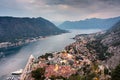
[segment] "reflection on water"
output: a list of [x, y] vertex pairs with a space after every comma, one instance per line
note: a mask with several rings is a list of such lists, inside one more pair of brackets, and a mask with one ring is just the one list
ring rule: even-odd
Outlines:
[[[7, 56], [0, 59], [0, 80], [5, 80], [6, 77], [10, 75], [10, 73], [14, 71], [19, 69], [24, 68], [24, 67], [26, 63], [28, 58], [29, 58], [30, 54], [32, 54], [37, 57], [38, 56], [43, 54], [47, 52], [50, 52], [59, 51], [63, 49], [64, 49], [65, 46], [70, 44], [70, 43], [74, 42], [74, 40], [70, 38], [73, 38], [75, 35], [80, 34], [87, 34], [100, 31], [101, 30], [95, 29], [92, 29], [88, 30], [70, 30], [71, 33], [67, 33], [59, 35], [51, 36], [40, 40], [29, 44], [17, 50], [15, 50], [8, 52], [7, 53], [11, 54]], [[3, 53], [2, 54], [3, 56]]]

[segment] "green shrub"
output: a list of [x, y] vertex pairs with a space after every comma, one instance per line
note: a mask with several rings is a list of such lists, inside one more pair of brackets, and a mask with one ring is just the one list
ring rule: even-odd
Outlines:
[[44, 80], [46, 78], [44, 77], [45, 69], [43, 68], [39, 68], [33, 71], [32, 72], [32, 77], [36, 79], [34, 80]]
[[81, 80], [81, 76], [77, 74], [74, 74], [70, 76], [68, 80]]
[[120, 80], [120, 63], [113, 71], [111, 77], [113, 78], [110, 80]]
[[51, 53], [47, 53], [44, 55], [42, 55], [37, 58], [45, 58], [47, 60], [49, 56], [52, 57], [53, 57], [53, 54]]

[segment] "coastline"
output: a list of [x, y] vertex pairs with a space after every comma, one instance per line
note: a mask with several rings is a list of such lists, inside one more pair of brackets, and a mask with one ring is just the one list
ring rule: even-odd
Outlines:
[[[0, 43], [0, 56], [4, 55], [4, 52], [15, 49], [23, 48], [22, 47], [29, 44], [30, 43], [32, 43], [40, 40], [45, 38], [57, 35], [65, 34], [64, 33], [60, 33], [60, 34], [51, 35], [45, 36], [40, 36], [35, 38], [31, 38], [23, 40], [22, 39], [17, 42], [4, 42]], [[69, 33], [69, 31], [64, 32], [67, 33]]]
[[[52, 70], [53, 67], [53, 73], [54, 73], [54, 68], [55, 70], [55, 71], [59, 71], [59, 68], [63, 69], [62, 68], [64, 65], [64, 68], [69, 66], [69, 67], [70, 71], [72, 70], [72, 68], [74, 73], [70, 72], [71, 73], [68, 74], [69, 71], [69, 70], [67, 71], [65, 70], [64, 72], [66, 73], [67, 73], [68, 76], [67, 79], [73, 74], [76, 74], [78, 70], [85, 66], [88, 67], [88, 66], [87, 65], [91, 66], [89, 67], [89, 68], [93, 69], [91, 67], [94, 66], [92, 67], [96, 66], [92, 63], [94, 62], [98, 65], [98, 69], [92, 70], [90, 71], [93, 72], [96, 74], [100, 71], [102, 71], [102, 74], [98, 76], [102, 79], [102, 78], [106, 78], [102, 76], [105, 74], [103, 73], [105, 68], [106, 68], [106, 65], [104, 65], [96, 58], [96, 54], [95, 53], [91, 54], [89, 50], [88, 50], [86, 46], [88, 41], [91, 40], [89, 41], [94, 41], [94, 39], [95, 41], [94, 36], [101, 34], [101, 33], [96, 34], [95, 32], [94, 34], [90, 34], [86, 36], [87, 35], [80, 34], [82, 35], [76, 35], [73, 39], [77, 40], [73, 43], [72, 43], [65, 47], [63, 51], [50, 53], [49, 55], [49, 53], [41, 56], [39, 56], [38, 61], [39, 62], [35, 63], [33, 61], [32, 65], [35, 67], [30, 67], [32, 68], [28, 71], [33, 71], [40, 67], [43, 68], [43, 67], [47, 68], [45, 67], [49, 68], [49, 67], [50, 65]], [[31, 73], [27, 75], [26, 73], [27, 78], [24, 80], [31, 80], [34, 78], [31, 76]], [[51, 75], [53, 75], [57, 76], [56, 74], [46, 74], [47, 75], [44, 75], [48, 77], [45, 79], [49, 79]], [[62, 71], [61, 74], [58, 74], [57, 72], [57, 74], [62, 76], [65, 77], [67, 77], [63, 74], [65, 73], [62, 74]], [[78, 59], [76, 64], [76, 62], [75, 57], [79, 58]], [[25, 70], [29, 62], [29, 59], [25, 68]], [[61, 61], [64, 62], [65, 65], [61, 64]], [[98, 70], [100, 70], [97, 73], [93, 71]], [[55, 60], [54, 59], [56, 60], [51, 63], [51, 60]], [[50, 62], [49, 65], [47, 64], [46, 63], [46, 62]], [[82, 73], [77, 73], [83, 75], [85, 74]], [[70, 61], [70, 62], [72, 61], [73, 63], [69, 63], [69, 59]], [[82, 61], [82, 64], [77, 63], [79, 62], [81, 63]], [[48, 70], [47, 73], [49, 73], [49, 70], [48, 68]], [[49, 57], [52, 55], [54, 57]], [[93, 78], [97, 78], [99, 77], [95, 77]], [[22, 76], [21, 79], [19, 80], [22, 80]], [[80, 62], [79, 60], [80, 58]], [[60, 63], [59, 61], [60, 59]], [[64, 61], [65, 59], [65, 63]], [[84, 64], [85, 62], [86, 64]], [[74, 65], [71, 65], [72, 64]], [[50, 72], [51, 73], [51, 71]]]
[[[56, 52], [56, 48], [57, 50], [58, 48], [57, 52], [58, 51], [64, 50], [62, 49], [67, 45], [68, 45], [74, 42], [76, 40], [70, 39], [79, 33], [77, 32], [79, 31], [75, 32], [75, 30], [71, 33], [63, 34], [59, 36], [60, 35], [56, 36], [51, 36], [51, 38], [48, 38], [44, 40], [45, 39], [41, 40], [43, 41], [39, 40], [44, 43], [40, 43], [38, 40], [37, 44], [40, 44], [40, 46], [41, 44], [40, 49], [37, 49], [40, 47], [37, 47], [34, 45], [32, 44], [36, 44], [36, 43], [37, 42], [30, 44], [30, 48], [30, 49], [26, 49], [29, 48], [29, 47], [26, 46], [24, 50], [24, 46], [22, 49], [19, 53], [20, 53], [19, 55], [19, 57], [21, 53], [23, 55], [26, 53], [30, 53], [30, 54], [26, 56], [30, 57], [29, 56], [31, 53], [32, 52], [32, 54], [36, 54], [34, 56], [37, 56], [35, 57], [39, 56], [38, 53], [36, 53], [36, 49], [38, 51], [39, 50], [43, 50], [41, 51], [39, 51], [39, 55], [41, 52], [42, 54], [43, 55], [48, 52], [51, 52], [51, 49], [52, 48], [47, 47], [49, 46], [45, 46], [42, 44], [46, 43], [51, 45], [48, 45], [54, 47], [56, 46], [56, 47], [55, 50], [53, 51], [52, 52]], [[96, 30], [88, 30], [90, 34], [91, 33], [94, 32], [92, 31], [97, 32]], [[21, 69], [21, 67], [17, 68], [10, 72], [17, 71], [15, 70]], [[59, 44], [60, 43], [56, 43], [56, 44], [57, 45], [52, 44], [59, 41], [63, 41]], [[86, 31], [82, 30], [84, 31], [80, 31], [78, 32], [84, 34], [84, 32]], [[27, 63], [27, 59], [26, 58], [26, 62], [25, 62], [23, 67], [22, 68], [24, 67], [25, 67], [26, 63]], [[33, 49], [31, 49], [31, 46], [32, 45], [33, 45], [35, 49], [35, 50]], [[63, 40], [59, 40], [59, 38], [65, 38]], [[58, 47], [57, 46], [59, 46], [59, 45], [63, 47]], [[45, 51], [44, 50], [46, 50], [46, 48], [49, 50]], [[23, 52], [26, 50], [27, 50], [27, 52]], [[16, 66], [19, 65], [18, 63]], [[48, 41], [51, 40], [53, 41]], [[16, 59], [11, 59], [14, 60]], [[67, 39], [66, 37], [67, 35]], [[54, 40], [55, 38], [55, 42]], [[63, 42], [64, 40], [64, 44]], [[64, 46], [62, 46], [63, 44]], [[31, 51], [29, 50], [33, 50]]]

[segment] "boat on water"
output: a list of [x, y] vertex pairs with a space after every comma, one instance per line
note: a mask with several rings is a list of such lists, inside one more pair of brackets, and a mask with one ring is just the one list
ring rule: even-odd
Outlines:
[[22, 69], [12, 72], [12, 75], [18, 75], [22, 74], [23, 70], [24, 69]]

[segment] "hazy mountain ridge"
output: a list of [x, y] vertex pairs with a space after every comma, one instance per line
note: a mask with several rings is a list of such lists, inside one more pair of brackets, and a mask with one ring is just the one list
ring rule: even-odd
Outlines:
[[22, 18], [16, 17], [0, 17], [0, 35], [1, 39], [0, 37], [0, 42], [10, 41], [14, 41], [18, 39], [25, 39], [33, 37], [44, 36], [54, 35], [66, 32], [67, 31], [62, 30], [58, 28], [52, 23], [49, 21], [45, 19], [40, 17], [36, 18], [30, 18], [26, 17]]
[[104, 19], [96, 18], [92, 18], [78, 21], [66, 21], [59, 25], [59, 28], [66, 29], [109, 29], [111, 27], [120, 20], [120, 17], [115, 17], [113, 18]]

